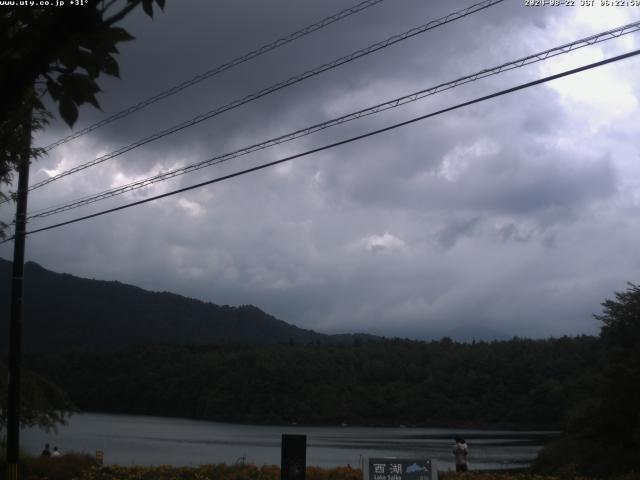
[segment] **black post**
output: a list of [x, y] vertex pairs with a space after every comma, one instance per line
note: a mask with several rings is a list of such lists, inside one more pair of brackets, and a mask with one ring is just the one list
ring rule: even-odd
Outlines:
[[306, 466], [306, 435], [301, 435], [283, 434], [281, 448], [281, 480], [305, 480]]
[[15, 224], [14, 247], [11, 298], [11, 308], [9, 340], [8, 390], [7, 413], [7, 463], [9, 480], [19, 480], [19, 450], [21, 363], [23, 275], [24, 262], [27, 202], [30, 153], [31, 145], [31, 112], [24, 123], [25, 147], [18, 169], [18, 185]]

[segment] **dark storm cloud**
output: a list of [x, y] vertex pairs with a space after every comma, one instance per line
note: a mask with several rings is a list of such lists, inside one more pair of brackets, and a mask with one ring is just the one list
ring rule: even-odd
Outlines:
[[447, 248], [453, 247], [458, 238], [462, 236], [471, 236], [478, 226], [481, 221], [481, 217], [476, 217], [470, 219], [455, 221], [446, 226], [437, 234], [437, 241], [442, 247]]
[[[590, 103], [602, 90], [574, 99], [579, 89], [541, 86], [261, 172], [151, 204], [30, 237], [27, 255], [49, 268], [95, 278], [114, 279], [225, 304], [252, 303], [291, 323], [328, 332], [365, 331], [382, 334], [428, 338], [460, 326], [481, 325], [510, 334], [538, 336], [595, 331], [590, 314], [598, 311], [600, 301], [640, 272], [634, 239], [639, 233], [635, 129], [637, 114], [627, 104], [638, 95], [636, 86], [626, 81], [611, 102]], [[266, 97], [31, 194], [33, 208], [92, 193], [281, 134], [616, 26], [603, 15], [601, 26], [583, 22], [572, 9], [526, 8], [518, 0], [509, 1]], [[125, 23], [138, 39], [121, 48], [122, 80], [104, 79], [101, 103], [109, 114], [348, 6], [342, 1], [317, 2], [232, 0], [217, 2], [167, 2], [167, 11], [151, 21], [139, 12]], [[386, 2], [210, 80], [52, 152], [34, 167], [34, 179], [45, 178], [45, 169], [65, 169], [333, 59], [473, 3], [469, 1], [404, 1]], [[389, 112], [354, 122], [101, 204], [105, 208], [340, 140], [540, 77], [542, 70], [536, 65], [483, 80]], [[96, 206], [33, 223], [36, 227], [97, 210]], [[41, 137], [42, 143], [62, 137], [69, 129], [57, 123]], [[83, 108], [80, 127], [101, 118], [98, 112]]]
[[[127, 21], [127, 27], [141, 39], [122, 47], [121, 66], [123, 81], [104, 79], [102, 103], [106, 113], [113, 113], [159, 91], [236, 57], [293, 29], [291, 14], [297, 14], [295, 25], [303, 26], [345, 6], [343, 2], [312, 4], [303, 9], [293, 2], [270, 2], [243, 8], [239, 4], [187, 2], [176, 8], [169, 5], [166, 15], [158, 15], [152, 23], [140, 12]], [[385, 38], [451, 12], [453, 8], [445, 2], [431, 2], [428, 9], [419, 2], [407, 1], [405, 8], [382, 4], [322, 32], [317, 32], [293, 44], [206, 81], [125, 120], [108, 126], [97, 132], [98, 137], [106, 139], [109, 148], [114, 149], [217, 107]], [[165, 150], [168, 144], [204, 144], [213, 149], [226, 149], [226, 140], [242, 129], [251, 130], [283, 115], [290, 116], [291, 106], [322, 102], [337, 98], [350, 89], [359, 89], [386, 76], [421, 75], [420, 87], [431, 79], [447, 79], [449, 67], [430, 68], [440, 58], [450, 55], [455, 58], [459, 49], [469, 50], [474, 35], [461, 35], [464, 31], [491, 17], [488, 12], [478, 12], [477, 17], [460, 20], [459, 24], [447, 25], [398, 45], [322, 75], [328, 79], [310, 79], [305, 86], [297, 85], [245, 106], [220, 118], [211, 119], [196, 127], [144, 148], [154, 153]], [[144, 164], [146, 155], [130, 154], [119, 160], [123, 168]], [[89, 124], [99, 116], [88, 107], [83, 112], [82, 121]], [[310, 123], [325, 120], [326, 116], [304, 116]], [[299, 115], [284, 124], [300, 126]], [[300, 111], [322, 111], [314, 107]], [[478, 68], [487, 66], [478, 61]]]

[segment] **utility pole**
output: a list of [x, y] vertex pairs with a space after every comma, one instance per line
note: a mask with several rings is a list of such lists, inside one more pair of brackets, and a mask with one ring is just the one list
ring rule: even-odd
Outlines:
[[11, 295], [11, 311], [10, 316], [8, 382], [7, 420], [7, 458], [8, 480], [19, 480], [20, 476], [19, 459], [20, 409], [22, 326], [23, 275], [24, 267], [26, 221], [31, 143], [31, 127], [32, 117], [31, 108], [28, 108], [25, 120], [22, 127], [24, 135], [24, 149], [18, 167], [18, 183], [15, 225], [13, 264]]

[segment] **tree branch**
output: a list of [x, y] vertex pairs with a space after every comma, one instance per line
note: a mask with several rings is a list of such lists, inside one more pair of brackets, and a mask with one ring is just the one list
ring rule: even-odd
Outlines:
[[106, 12], [109, 8], [113, 6], [119, 0], [110, 0], [105, 6], [103, 1], [102, 13]]
[[121, 20], [126, 17], [127, 14], [137, 7], [141, 0], [135, 0], [134, 2], [129, 4], [117, 13], [112, 16], [104, 21], [104, 25], [108, 27]]

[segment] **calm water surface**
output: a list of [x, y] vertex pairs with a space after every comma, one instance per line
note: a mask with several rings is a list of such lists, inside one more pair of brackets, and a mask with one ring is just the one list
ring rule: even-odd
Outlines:
[[328, 467], [366, 464], [369, 457], [405, 457], [430, 458], [436, 461], [438, 470], [453, 469], [451, 449], [453, 435], [460, 434], [466, 438], [470, 449], [469, 466], [474, 469], [523, 467], [531, 462], [544, 442], [554, 435], [550, 432], [522, 432], [410, 428], [270, 426], [243, 425], [160, 417], [101, 414], [77, 414], [72, 417], [67, 426], [59, 429], [58, 434], [48, 434], [35, 429], [23, 430], [21, 438], [22, 447], [33, 454], [38, 454], [46, 443], [58, 446], [63, 453], [69, 451], [94, 453], [98, 450], [104, 451], [105, 464], [148, 465], [168, 464], [177, 466], [224, 462], [230, 464], [242, 461], [259, 465], [280, 463], [281, 434], [307, 434], [307, 464]]

